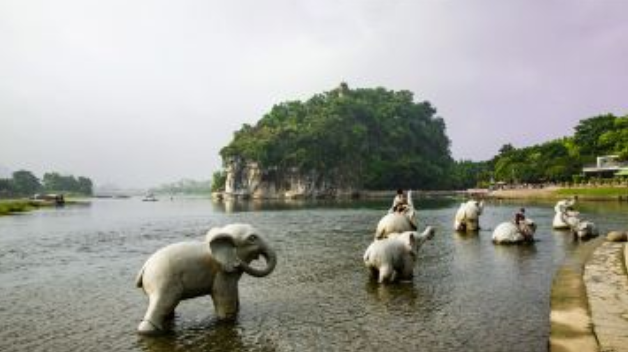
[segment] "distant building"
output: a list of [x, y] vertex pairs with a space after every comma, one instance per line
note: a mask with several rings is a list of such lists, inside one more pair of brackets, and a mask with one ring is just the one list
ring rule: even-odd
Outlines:
[[616, 174], [620, 172], [628, 171], [628, 162], [619, 162], [619, 156], [615, 155], [608, 155], [606, 156], [601, 156], [597, 157], [597, 161], [595, 165], [588, 165], [583, 168], [583, 172], [585, 176], [608, 177], [612, 177]]

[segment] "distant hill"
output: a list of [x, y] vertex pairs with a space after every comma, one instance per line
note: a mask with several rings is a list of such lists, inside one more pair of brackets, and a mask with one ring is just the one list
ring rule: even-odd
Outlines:
[[198, 194], [202, 194], [209, 195], [211, 192], [211, 180], [201, 181], [194, 180], [188, 179], [183, 179], [173, 183], [164, 184], [154, 188], [150, 188], [150, 192], [161, 194], [187, 194], [191, 195]]

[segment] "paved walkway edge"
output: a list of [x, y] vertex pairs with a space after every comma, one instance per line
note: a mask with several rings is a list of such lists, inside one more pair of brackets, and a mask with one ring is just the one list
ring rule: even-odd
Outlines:
[[600, 346], [599, 350], [603, 352], [628, 352], [628, 279], [625, 254], [628, 250], [625, 243], [617, 242], [605, 242], [596, 249], [585, 265], [584, 279], [590, 306], [594, 330]]
[[585, 264], [597, 247], [604, 242], [602, 238], [580, 245], [571, 256], [565, 260], [555, 275], [552, 286], [551, 297], [549, 350], [553, 352], [578, 352], [599, 351], [599, 345], [593, 327], [585, 283], [583, 277]]

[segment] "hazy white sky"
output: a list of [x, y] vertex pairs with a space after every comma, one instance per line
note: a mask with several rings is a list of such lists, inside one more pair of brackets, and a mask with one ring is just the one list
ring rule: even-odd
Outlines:
[[430, 100], [446, 122], [454, 158], [488, 159], [505, 143], [524, 146], [570, 134], [579, 120], [602, 113], [628, 114], [628, 0], [494, 0], [280, 1], [54, 0], [0, 0], [0, 164], [13, 170], [28, 169], [38, 174], [52, 170], [91, 177], [98, 184], [115, 183], [121, 186], [149, 186], [186, 177], [206, 179], [221, 166], [218, 151], [231, 140], [233, 132], [244, 123], [254, 123], [277, 102], [308, 98], [316, 93], [332, 89], [344, 80], [352, 87], [381, 87], [412, 90], [417, 100]]

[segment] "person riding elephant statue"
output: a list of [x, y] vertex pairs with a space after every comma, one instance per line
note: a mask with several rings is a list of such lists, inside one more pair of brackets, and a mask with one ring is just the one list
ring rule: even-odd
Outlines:
[[416, 216], [416, 211], [413, 204], [412, 195], [412, 191], [408, 191], [407, 197], [403, 192], [403, 190], [399, 189], [394, 199], [393, 204], [386, 215], [380, 220], [377, 226], [375, 234], [375, 239], [381, 239], [386, 238], [389, 233], [401, 233], [407, 231], [415, 231], [418, 227]]
[[525, 217], [525, 209], [521, 208], [516, 214], [513, 221], [504, 222], [498, 225], [493, 232], [492, 239], [495, 244], [506, 244], [529, 243], [534, 241], [534, 234], [537, 227], [534, 221]]
[[554, 208], [555, 214], [552, 225], [554, 229], [561, 230], [568, 230], [574, 227], [578, 220], [579, 212], [575, 211], [574, 208], [576, 201], [575, 199], [571, 199], [567, 200], [561, 200], [557, 202]]

